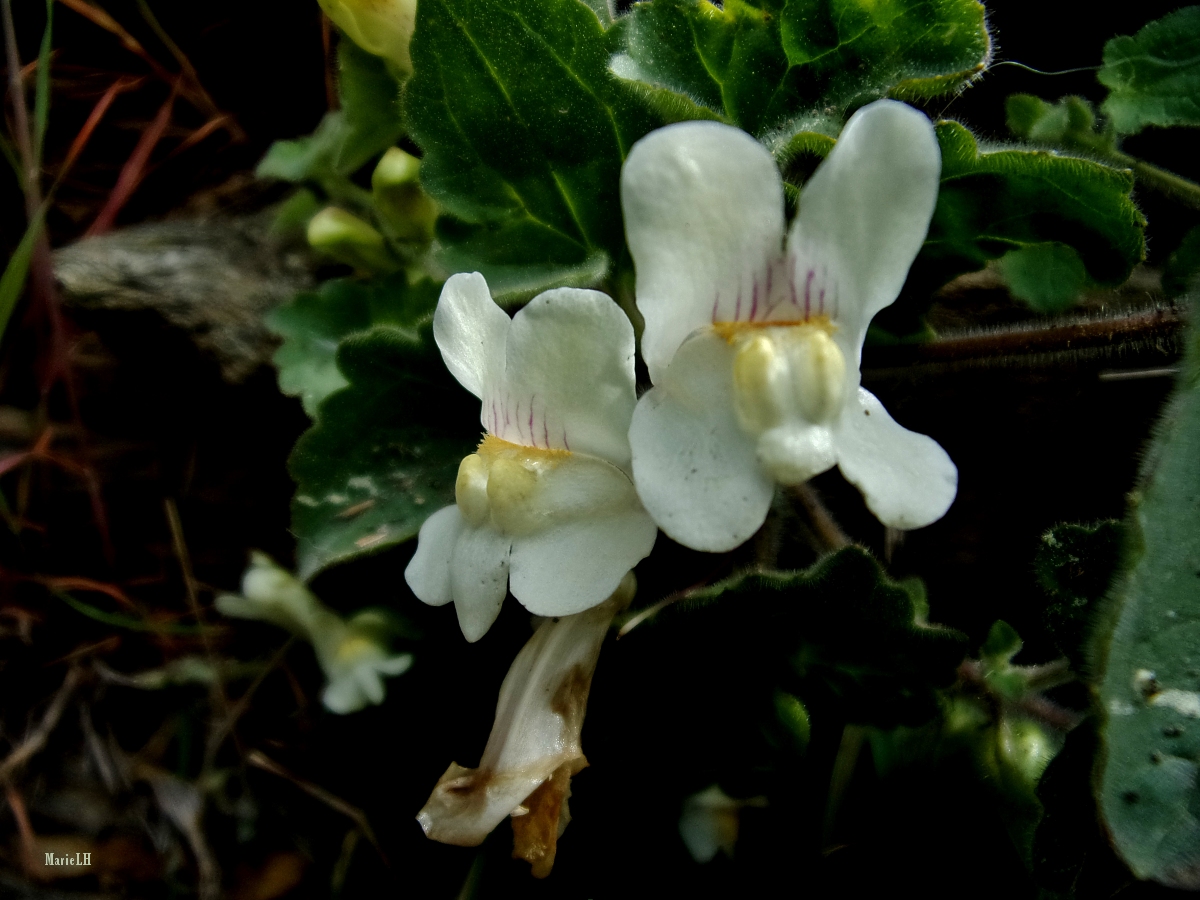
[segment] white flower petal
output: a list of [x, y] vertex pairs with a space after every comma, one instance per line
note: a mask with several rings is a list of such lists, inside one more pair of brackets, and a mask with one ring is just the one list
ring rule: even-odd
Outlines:
[[793, 224], [787, 247], [793, 262], [793, 285], [802, 293], [806, 284], [824, 282], [827, 298], [847, 345], [857, 351], [868, 324], [877, 312], [894, 302], [925, 239], [938, 194], [941, 158], [933, 126], [925, 115], [897, 101], [881, 100], [863, 107], [851, 117], [830, 154], [802, 189], [798, 216]]
[[886, 526], [908, 530], [923, 527], [941, 518], [953, 502], [957, 489], [958, 470], [941, 446], [930, 437], [910, 431], [895, 423], [878, 399], [867, 390], [859, 388], [856, 402], [844, 411], [834, 436], [839, 468], [845, 477], [862, 491], [868, 508]]
[[651, 552], [658, 528], [640, 505], [622, 514], [572, 521], [513, 541], [510, 586], [513, 595], [532, 613], [545, 616], [565, 616], [579, 613], [602, 602], [615, 591], [623, 576]]
[[717, 552], [730, 550], [744, 542], [763, 524], [772, 500], [775, 485], [758, 464], [755, 439], [743, 433], [736, 418], [732, 393], [732, 348], [716, 332], [699, 332], [680, 347], [662, 383], [643, 396], [635, 410], [630, 432], [635, 482], [643, 504], [661, 529], [675, 540], [693, 549]]
[[508, 316], [492, 299], [485, 279], [478, 273], [452, 275], [445, 283], [434, 315], [433, 333], [447, 368], [464, 387], [476, 396], [486, 401], [488, 388], [500, 381], [503, 372], [506, 342], [511, 322]]
[[352, 673], [347, 673], [340, 678], [329, 681], [322, 692], [322, 702], [325, 707], [335, 714], [343, 715], [358, 711], [366, 706], [367, 702], [363, 695], [357, 682]]
[[780, 484], [789, 485], [801, 484], [831, 468], [838, 462], [831, 429], [824, 425], [811, 425], [793, 422], [770, 430], [760, 436], [757, 449], [759, 460], [765, 470]]
[[562, 765], [573, 762], [578, 769], [584, 765], [580, 736], [590, 682], [605, 635], [619, 604], [611, 601], [580, 614], [545, 621], [515, 659], [501, 688], [494, 725], [478, 769], [468, 769], [451, 763], [417, 818], [429, 838], [462, 846], [475, 846]]
[[479, 527], [464, 526], [456, 543], [451, 561], [451, 584], [459, 623], [465, 637], [470, 643], [479, 640], [488, 630], [498, 615], [507, 591], [511, 539], [486, 525]]
[[423, 523], [419, 532], [417, 549], [404, 574], [406, 582], [415, 595], [424, 603], [435, 606], [445, 605], [453, 599], [451, 584], [451, 561], [455, 546], [464, 524], [457, 506], [452, 504], [434, 513]]
[[622, 171], [621, 192], [628, 244], [635, 263], [637, 304], [646, 322], [641, 347], [653, 382], [659, 383], [677, 349], [693, 330], [715, 321], [745, 320], [758, 292], [766, 294], [774, 263], [781, 254], [784, 223], [782, 183], [772, 158], [763, 146], [741, 130], [713, 122], [684, 122], [654, 131], [634, 145]]
[[534, 299], [515, 315], [508, 338], [504, 395], [495, 409], [484, 409], [484, 423], [492, 434], [514, 443], [546, 449], [568, 449], [597, 456], [627, 468], [629, 463], [628, 426], [636, 400], [634, 372], [634, 331], [626, 316], [609, 296], [595, 291], [564, 288], [545, 292]]

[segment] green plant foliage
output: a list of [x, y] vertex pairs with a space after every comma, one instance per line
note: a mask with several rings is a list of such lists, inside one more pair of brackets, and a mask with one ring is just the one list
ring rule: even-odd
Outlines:
[[[911, 269], [901, 304], [877, 318], [878, 325], [898, 331], [896, 322], [953, 277], [978, 269], [1013, 250], [1053, 243], [1073, 250], [1091, 283], [1120, 285], [1143, 257], [1145, 220], [1131, 199], [1132, 175], [1085, 159], [1058, 156], [1050, 152], [1019, 149], [981, 150], [971, 133], [960, 123], [945, 121], [936, 126], [943, 159], [941, 188], [926, 243]], [[1061, 250], [1055, 250], [1060, 265], [1078, 275], [1073, 258]], [[1039, 299], [1053, 308], [1062, 308], [1062, 293]], [[1022, 283], [1027, 294], [1035, 295], [1026, 278]]]
[[327, 566], [382, 549], [412, 538], [429, 515], [454, 500], [454, 483], [459, 463], [479, 437], [478, 402], [460, 387], [446, 371], [426, 326], [417, 333], [391, 325], [380, 325], [342, 340], [337, 352], [337, 368], [349, 384], [321, 403], [317, 424], [300, 438], [288, 463], [298, 488], [292, 506], [292, 527], [297, 539], [298, 574], [306, 579]]
[[338, 46], [340, 110], [327, 114], [313, 134], [302, 138], [275, 142], [256, 170], [257, 177], [295, 182], [315, 181], [334, 197], [346, 193], [343, 181], [395, 143], [405, 131], [399, 99], [399, 84], [384, 60], [358, 48], [352, 41], [342, 40]]
[[[935, 689], [952, 683], [966, 646], [963, 634], [927, 623], [923, 589], [917, 581], [893, 582], [870, 555], [858, 548], [846, 548], [801, 572], [754, 572], [738, 574], [665, 609], [656, 620], [670, 640], [694, 643], [698, 649], [715, 644], [718, 657], [728, 653], [720, 647], [754, 647], [752, 665], [766, 666], [786, 691], [802, 697], [807, 703], [818, 697], [836, 702], [849, 720], [884, 727], [927, 720], [938, 711]], [[658, 629], [644, 627], [647, 637]]]
[[277, 369], [280, 389], [286, 395], [299, 397], [307, 413], [315, 419], [320, 404], [326, 397], [348, 384], [337, 367], [336, 355], [339, 342], [348, 335], [365, 331], [378, 324], [391, 324], [406, 330], [413, 340], [418, 340], [418, 329], [431, 321], [441, 287], [428, 279], [411, 286], [403, 274], [368, 282], [351, 279], [336, 279], [325, 282], [315, 291], [301, 292], [289, 303], [272, 311], [266, 318], [267, 327], [285, 340], [272, 358]]
[[1104, 48], [1103, 65], [1098, 75], [1099, 81], [1111, 90], [1101, 108], [1121, 134], [1134, 134], [1149, 126], [1200, 126], [1200, 6], [1188, 6], [1144, 26], [1135, 36], [1120, 36], [1109, 41]]
[[1200, 331], [1190, 330], [1185, 372], [1146, 461], [1140, 486], [1131, 496], [1126, 528], [1125, 569], [1115, 590], [1115, 606], [1100, 691], [1104, 722], [1099, 797], [1102, 814], [1117, 849], [1137, 877], [1184, 889], [1200, 889], [1200, 785], [1197, 780], [1200, 751], [1200, 456]]
[[1100, 602], [1110, 586], [1119, 561], [1120, 524], [1109, 519], [1094, 526], [1061, 523], [1043, 534], [1034, 562], [1036, 576], [1049, 601], [1044, 614], [1045, 626], [1059, 651], [1066, 657], [1077, 672], [1085, 669], [1090, 626]]
[[983, 71], [991, 52], [982, 4], [969, 0], [727, 0], [720, 7], [706, 0], [653, 0], [635, 5], [623, 26], [623, 53], [613, 60], [613, 69], [623, 77], [674, 93], [760, 137], [778, 129], [790, 134], [800, 130], [793, 121], [814, 116], [838, 122], [849, 110], [884, 96], [912, 99], [935, 97], [959, 89]]
[[1163, 277], [1163, 290], [1169, 296], [1173, 297], [1181, 295], [1200, 286], [1200, 226], [1195, 226], [1186, 233], [1178, 248], [1170, 255], [1164, 268]]
[[1077, 252], [1072, 247], [1056, 242], [1043, 242], [1011, 250], [1000, 259], [1000, 269], [1013, 295], [1038, 312], [1052, 314], [1064, 311], [1072, 306], [1088, 284], [1087, 271]]
[[608, 72], [609, 39], [594, 11], [577, 0], [430, 0], [419, 4], [412, 52], [415, 74], [407, 88], [405, 101], [412, 136], [424, 152], [420, 181], [433, 199], [458, 222], [444, 222], [438, 236], [446, 247], [441, 262], [451, 271], [481, 271], [495, 295], [521, 297], [558, 284], [595, 284], [624, 250], [624, 239], [618, 192], [620, 167], [631, 144], [658, 124], [641, 99]]
[[1078, 152], [1095, 154], [1103, 156], [1115, 150], [1115, 134], [1110, 126], [1098, 131], [1094, 109], [1088, 101], [1076, 96], [1065, 97], [1053, 104], [1029, 94], [1014, 94], [1006, 99], [1006, 117], [1008, 128], [1017, 136], [1032, 143], [1061, 147]]

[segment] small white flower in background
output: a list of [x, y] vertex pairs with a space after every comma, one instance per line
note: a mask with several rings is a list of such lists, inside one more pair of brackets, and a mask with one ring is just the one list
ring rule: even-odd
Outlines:
[[957, 469], [936, 441], [898, 426], [875, 397], [860, 387], [861, 347], [871, 318], [894, 301], [925, 238], [938, 193], [941, 157], [932, 126], [922, 113], [894, 101], [877, 101], [858, 111], [847, 124], [834, 148], [801, 191], [798, 214], [784, 245], [784, 196], [780, 177], [768, 150], [742, 131], [713, 122], [684, 122], [655, 131], [634, 145], [622, 173], [621, 191], [628, 241], [635, 264], [637, 304], [646, 321], [641, 347], [655, 387], [640, 400], [630, 430], [636, 486], [648, 511], [670, 537], [696, 550], [727, 551], [747, 540], [765, 520], [776, 484], [798, 484], [836, 465], [864, 494], [868, 507], [885, 525], [902, 529], [920, 528], [943, 516], [957, 492]]
[[334, 713], [346, 714], [383, 701], [385, 694], [382, 676], [400, 675], [412, 665], [412, 654], [389, 655], [384, 637], [389, 627], [384, 614], [365, 609], [346, 621], [324, 606], [303, 583], [264, 554], [253, 552], [250, 566], [243, 578], [241, 595], [225, 594], [216, 599], [217, 610], [228, 616], [261, 620], [276, 624], [309, 641], [313, 646], [327, 682], [322, 694], [323, 704]]
[[412, 69], [409, 47], [415, 26], [416, 0], [318, 0], [323, 10], [342, 31], [362, 49], [389, 60], [403, 73], [409, 73]]
[[601, 603], [616, 590], [624, 575], [651, 551], [658, 530], [639, 500], [630, 475], [629, 425], [635, 404], [633, 327], [615, 302], [602, 293], [566, 288], [548, 291], [534, 298], [512, 319], [492, 301], [485, 279], [479, 273], [454, 275], [446, 282], [434, 316], [434, 336], [446, 364], [459, 382], [482, 401], [481, 421], [487, 432], [476, 453], [463, 458], [456, 481], [456, 503], [433, 514], [420, 529], [418, 548], [404, 575], [416, 597], [433, 606], [454, 601], [460, 626], [468, 642], [482, 638], [496, 618], [508, 589], [529, 611], [542, 616], [569, 616]]
[[513, 817], [514, 857], [530, 861], [535, 877], [546, 877], [553, 865], [557, 842], [569, 820], [570, 777], [587, 766], [580, 739], [591, 681], [603, 642], [614, 616], [631, 602], [637, 585], [631, 572], [607, 601], [582, 613], [544, 621], [515, 659], [501, 686], [493, 728], [478, 767], [470, 769], [451, 763], [417, 817], [429, 839], [462, 846], [478, 846], [505, 817]]
[[685, 799], [679, 823], [679, 833], [693, 859], [700, 863], [710, 862], [720, 850], [732, 858], [738, 836], [741, 810], [747, 807], [764, 807], [768, 804], [764, 797], [756, 797], [745, 800], [737, 800], [726, 795], [716, 784]]

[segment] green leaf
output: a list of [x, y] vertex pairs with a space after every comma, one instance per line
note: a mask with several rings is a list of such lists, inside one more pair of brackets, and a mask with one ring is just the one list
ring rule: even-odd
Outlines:
[[54, 0], [45, 0], [46, 21], [37, 61], [33, 127], [33, 157], [39, 167], [42, 165], [45, 136], [48, 124], [51, 87], [50, 77], [53, 25]]
[[1200, 226], [1195, 226], [1186, 233], [1179, 246], [1168, 258], [1163, 274], [1163, 291], [1170, 297], [1175, 297], [1200, 287]]
[[46, 206], [44, 202], [34, 219], [28, 225], [20, 242], [9, 259], [0, 278], [0, 338], [3, 337], [12, 314], [23, 292], [32, 258], [33, 250], [43, 226]]
[[396, 143], [404, 132], [399, 82], [385, 60], [363, 50], [351, 41], [344, 40], [339, 43], [339, 90], [346, 131], [333, 163], [338, 173], [351, 174]]
[[399, 84], [384, 60], [360, 49], [349, 39], [339, 43], [339, 93], [342, 108], [325, 116], [313, 134], [294, 140], [276, 141], [255, 170], [259, 178], [297, 182], [314, 181], [336, 198], [352, 192], [346, 180], [369, 161], [395, 144], [405, 130], [399, 99]]
[[317, 423], [299, 439], [288, 463], [298, 488], [292, 506], [292, 528], [297, 540], [298, 575], [306, 579], [330, 565], [389, 547], [414, 537], [427, 516], [454, 500], [454, 484], [460, 460], [471, 452], [479, 434], [479, 404], [446, 371], [427, 326], [417, 333], [391, 325], [381, 325], [341, 340], [336, 364], [349, 385], [327, 397], [320, 407]]
[[326, 281], [315, 291], [299, 293], [292, 302], [274, 310], [267, 316], [266, 323], [271, 330], [285, 340], [272, 359], [278, 371], [279, 389], [286, 395], [299, 397], [307, 413], [315, 419], [322, 400], [348, 384], [338, 368], [336, 360], [337, 348], [343, 338], [381, 324], [393, 324], [405, 330], [413, 340], [417, 340], [418, 328], [430, 321], [440, 292], [440, 285], [428, 280], [410, 286], [404, 274], [367, 282], [344, 278]]
[[444, 264], [449, 271], [481, 271], [496, 293], [528, 294], [562, 283], [595, 283], [611, 261], [624, 253], [624, 239], [618, 191], [621, 164], [632, 143], [658, 124], [642, 101], [608, 72], [609, 41], [595, 13], [578, 0], [424, 0], [419, 5], [412, 51], [415, 73], [407, 88], [405, 101], [412, 135], [424, 152], [420, 180], [432, 198], [460, 223], [443, 224]]
[[1135, 36], [1115, 37], [1105, 45], [1102, 67], [1098, 75], [1099, 81], [1111, 90], [1101, 108], [1121, 134], [1134, 134], [1148, 126], [1200, 126], [1200, 6], [1188, 6], [1144, 26]]
[[1006, 115], [1008, 128], [1017, 136], [1032, 143], [1050, 145], [1084, 153], [1091, 153], [1103, 156], [1115, 151], [1115, 134], [1110, 126], [1098, 131], [1094, 110], [1088, 100], [1075, 96], [1067, 96], [1053, 105], [1029, 94], [1014, 94], [1006, 99]]
[[1000, 260], [999, 268], [1013, 295], [1022, 300], [1035, 311], [1047, 314], [1060, 313], [1070, 308], [1088, 285], [1087, 271], [1077, 252], [1071, 247], [1056, 241], [1032, 244], [1009, 251]]
[[672, 642], [695, 647], [695, 653], [726, 660], [740, 648], [749, 650], [749, 659], [739, 658], [736, 665], [771, 668], [785, 691], [799, 695], [809, 704], [817, 697], [836, 703], [847, 719], [887, 727], [902, 722], [916, 723], [930, 718], [939, 709], [935, 689], [952, 683], [966, 648], [964, 635], [926, 622], [923, 591], [917, 583], [891, 581], [871, 556], [859, 548], [846, 548], [802, 572], [755, 572], [740, 574], [665, 608], [655, 619]]
[[654, 0], [636, 4], [623, 24], [623, 53], [613, 60], [613, 69], [623, 77], [675, 93], [763, 138], [773, 130], [797, 131], [791, 121], [818, 113], [837, 120], [856, 107], [884, 96], [922, 100], [959, 90], [982, 72], [991, 52], [983, 6], [973, 0], [795, 0], [727, 0], [720, 7], [706, 0]]
[[1132, 493], [1126, 526], [1125, 569], [1114, 591], [1113, 619], [1099, 694], [1105, 718], [1099, 792], [1101, 812], [1118, 851], [1137, 877], [1184, 889], [1200, 888], [1200, 633], [1200, 331], [1189, 330], [1185, 370], [1146, 459], [1139, 487]]
[[[926, 241], [912, 268], [900, 302], [875, 319], [879, 326], [900, 334], [914, 327], [906, 318], [925, 305], [934, 291], [958, 275], [978, 269], [1013, 250], [1054, 242], [1074, 250], [1090, 282], [1113, 285], [1122, 283], [1144, 255], [1145, 220], [1129, 196], [1134, 182], [1130, 174], [1087, 160], [1027, 149], [981, 150], [971, 133], [957, 122], [942, 121], [936, 127], [942, 154], [942, 175], [939, 196]], [[1035, 293], [1026, 279], [1023, 289], [1031, 296]]]
[[1093, 526], [1061, 524], [1043, 534], [1033, 565], [1037, 580], [1049, 599], [1044, 615], [1046, 629], [1059, 651], [1070, 660], [1073, 670], [1085, 670], [1087, 644], [1096, 610], [1111, 583], [1119, 561], [1120, 525], [1110, 519]]

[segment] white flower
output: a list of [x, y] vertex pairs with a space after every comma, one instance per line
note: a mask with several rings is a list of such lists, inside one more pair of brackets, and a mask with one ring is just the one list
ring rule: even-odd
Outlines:
[[693, 859], [700, 863], [710, 862], [719, 851], [732, 858], [738, 837], [741, 810], [746, 807], [764, 807], [768, 804], [764, 797], [756, 797], [745, 800], [738, 800], [730, 797], [715, 783], [703, 791], [691, 795], [685, 799], [679, 823], [679, 833]]
[[461, 629], [469, 642], [483, 637], [497, 616], [508, 589], [532, 613], [547, 616], [571, 615], [600, 603], [615, 591], [623, 576], [652, 549], [657, 529], [639, 501], [630, 476], [629, 422], [635, 405], [633, 328], [613, 300], [598, 292], [563, 288], [539, 294], [511, 320], [492, 300], [481, 274], [455, 275], [446, 282], [433, 320], [434, 336], [446, 364], [462, 385], [482, 400], [481, 420], [487, 432], [476, 453], [462, 460], [456, 483], [456, 504], [435, 512], [420, 529], [418, 548], [404, 575], [415, 596], [434, 606], [454, 601]]
[[322, 8], [332, 21], [362, 49], [391, 61], [403, 73], [411, 73], [412, 67], [409, 46], [415, 26], [416, 0], [318, 0]]
[[228, 616], [261, 620], [281, 626], [310, 641], [328, 681], [322, 695], [323, 704], [333, 712], [343, 714], [360, 710], [368, 704], [380, 704], [386, 696], [382, 676], [400, 675], [412, 665], [412, 654], [389, 655], [381, 636], [388, 624], [380, 613], [365, 609], [346, 621], [320, 603], [304, 584], [263, 554], [256, 551], [242, 582], [242, 595], [225, 594], [216, 599], [217, 610]]
[[872, 316], [895, 300], [926, 234], [938, 192], [941, 153], [927, 117], [895, 101], [877, 101], [852, 116], [829, 156], [803, 188], [798, 214], [784, 245], [784, 201], [781, 181], [771, 155], [747, 133], [713, 122], [684, 122], [655, 131], [634, 145], [623, 170], [621, 189], [628, 241], [635, 264], [637, 303], [646, 321], [641, 347], [655, 387], [640, 400], [630, 430], [636, 487], [648, 511], [668, 535], [691, 548], [713, 551], [731, 550], [751, 536], [765, 519], [776, 484], [798, 484], [836, 465], [861, 490], [872, 513], [889, 526], [912, 530], [943, 516], [957, 492], [957, 469], [936, 441], [898, 426], [874, 396], [860, 387], [861, 345]]
[[589, 689], [601, 647], [614, 616], [632, 600], [636, 585], [630, 572], [607, 602], [581, 613], [544, 621], [515, 659], [501, 686], [493, 728], [478, 767], [470, 769], [451, 763], [417, 817], [428, 838], [461, 846], [478, 846], [505, 817], [513, 816], [514, 856], [531, 861], [535, 876], [545, 877], [553, 863], [557, 840], [570, 818], [566, 807], [571, 776], [587, 766], [580, 739]]

